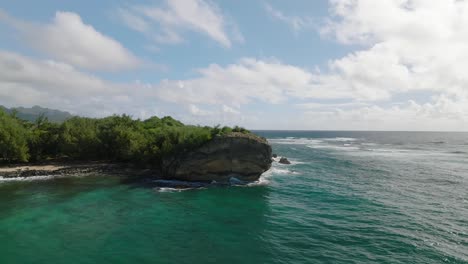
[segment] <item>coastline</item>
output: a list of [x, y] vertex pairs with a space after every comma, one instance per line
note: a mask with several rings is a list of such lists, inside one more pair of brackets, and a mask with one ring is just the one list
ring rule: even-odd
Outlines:
[[139, 168], [126, 164], [102, 162], [82, 162], [78, 163], [70, 162], [49, 162], [51, 163], [29, 164], [20, 164], [4, 165], [0, 166], [0, 177], [7, 178], [11, 178], [41, 176], [61, 176], [66, 177], [68, 176], [97, 174], [104, 175], [129, 176], [137, 178], [142, 177], [150, 177], [159, 178], [160, 174], [158, 170], [154, 169]]

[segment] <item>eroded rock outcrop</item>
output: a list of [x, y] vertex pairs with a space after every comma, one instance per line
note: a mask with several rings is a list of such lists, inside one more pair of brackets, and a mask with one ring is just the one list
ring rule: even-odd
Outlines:
[[244, 134], [235, 132], [227, 135], [216, 137], [199, 148], [167, 159], [163, 163], [163, 173], [165, 178], [187, 181], [200, 181], [209, 182], [213, 181], [220, 182], [228, 182], [233, 177], [242, 181], [254, 181], [258, 179], [260, 175], [271, 167], [271, 147], [266, 140], [255, 135], [251, 134]]

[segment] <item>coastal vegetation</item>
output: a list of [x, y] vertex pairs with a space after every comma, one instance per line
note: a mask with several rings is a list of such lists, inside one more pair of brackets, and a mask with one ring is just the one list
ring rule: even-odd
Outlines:
[[106, 161], [130, 163], [147, 166], [160, 166], [164, 156], [186, 151], [200, 146], [214, 137], [232, 132], [251, 133], [247, 130], [237, 126], [233, 128], [216, 126], [214, 127], [187, 125], [168, 116], [161, 118], [154, 116], [145, 120], [134, 119], [127, 115], [117, 115], [101, 118], [72, 117], [61, 123], [51, 122], [43, 114], [33, 122], [21, 119], [14, 112], [8, 113], [0, 109], [0, 163], [37, 162], [52, 160]]

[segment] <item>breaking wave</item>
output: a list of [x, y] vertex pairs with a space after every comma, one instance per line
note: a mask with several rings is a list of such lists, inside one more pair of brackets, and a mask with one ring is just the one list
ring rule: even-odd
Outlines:
[[43, 175], [41, 176], [37, 176], [19, 177], [6, 177], [0, 176], [0, 183], [3, 182], [12, 182], [31, 181], [38, 181], [55, 179], [58, 178], [69, 177], [71, 176], [57, 175]]

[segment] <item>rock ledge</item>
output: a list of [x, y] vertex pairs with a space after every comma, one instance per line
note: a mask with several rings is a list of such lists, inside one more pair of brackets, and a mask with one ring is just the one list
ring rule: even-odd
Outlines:
[[186, 181], [214, 182], [228, 182], [232, 177], [242, 181], [257, 181], [261, 174], [271, 167], [271, 154], [272, 150], [266, 139], [257, 136], [253, 134], [246, 134], [234, 132], [226, 135], [216, 137], [195, 150], [183, 153], [175, 157], [167, 158], [163, 163], [163, 172], [164, 178]]

